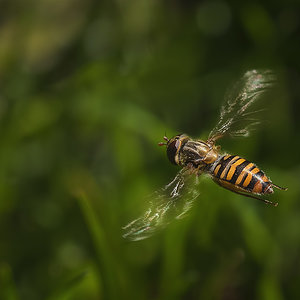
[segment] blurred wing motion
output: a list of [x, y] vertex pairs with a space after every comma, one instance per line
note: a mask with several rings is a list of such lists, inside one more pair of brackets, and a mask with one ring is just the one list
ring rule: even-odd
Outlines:
[[236, 84], [225, 96], [225, 100], [224, 104], [221, 108], [220, 117], [219, 121], [215, 127], [210, 133], [208, 142], [213, 143], [218, 139], [226, 135], [237, 136], [248, 136], [250, 131], [253, 126], [259, 123], [252, 116], [259, 111], [249, 111], [249, 107], [267, 90], [274, 84], [276, 79], [274, 74], [269, 70], [260, 71], [258, 70], [252, 70], [245, 73], [241, 79]]
[[163, 228], [175, 219], [179, 219], [185, 216], [192, 206], [193, 202], [199, 195], [195, 188], [196, 186], [195, 182], [191, 183], [196, 177], [185, 174], [187, 170], [182, 169], [170, 183], [160, 190], [156, 192], [151, 196], [149, 209], [140, 217], [123, 227], [125, 233], [122, 237], [135, 241], [147, 238], [158, 230]]

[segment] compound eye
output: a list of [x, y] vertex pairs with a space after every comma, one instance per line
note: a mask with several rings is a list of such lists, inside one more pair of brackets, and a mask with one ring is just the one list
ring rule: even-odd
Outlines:
[[174, 140], [168, 145], [167, 149], [167, 153], [168, 159], [169, 159], [171, 163], [176, 164], [175, 158], [179, 144], [178, 140]]

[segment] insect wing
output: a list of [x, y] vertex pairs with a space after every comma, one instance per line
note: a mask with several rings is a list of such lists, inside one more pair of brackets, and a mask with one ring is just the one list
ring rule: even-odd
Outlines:
[[257, 119], [253, 118], [258, 111], [251, 111], [250, 108], [255, 101], [260, 98], [262, 94], [272, 87], [276, 80], [274, 73], [269, 70], [252, 70], [245, 73], [243, 76], [225, 96], [224, 104], [221, 108], [219, 121], [213, 130], [210, 132], [208, 142], [213, 143], [218, 139], [226, 135], [237, 136], [248, 136], [252, 128], [259, 123]]
[[170, 183], [150, 196], [150, 207], [143, 215], [123, 227], [125, 231], [122, 237], [135, 241], [141, 240], [147, 238], [157, 231], [165, 227], [175, 219], [183, 218], [191, 208], [195, 199], [197, 198], [199, 194], [196, 190], [196, 183], [191, 181], [196, 178], [193, 176], [186, 175], [183, 168]]

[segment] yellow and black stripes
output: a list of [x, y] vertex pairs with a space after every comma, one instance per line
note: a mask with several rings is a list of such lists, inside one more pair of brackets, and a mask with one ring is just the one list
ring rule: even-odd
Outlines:
[[262, 194], [267, 193], [271, 193], [273, 192], [270, 181], [262, 171], [254, 164], [239, 156], [229, 155], [223, 155], [213, 167], [211, 173], [219, 182], [222, 186], [222, 182], [226, 182], [226, 187], [230, 189], [230, 187], [235, 188], [246, 191], [252, 193]]

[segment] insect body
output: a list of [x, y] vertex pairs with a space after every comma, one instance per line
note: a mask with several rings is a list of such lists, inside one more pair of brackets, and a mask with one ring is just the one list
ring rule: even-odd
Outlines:
[[241, 191], [250, 193], [261, 194], [268, 194], [273, 193], [272, 184], [268, 177], [255, 164], [248, 161], [238, 156], [225, 155], [220, 158], [217, 164], [213, 165], [211, 171], [215, 181], [226, 188], [235, 191]]
[[226, 94], [224, 103], [221, 107], [219, 120], [209, 135], [206, 141], [193, 139], [183, 134], [177, 135], [170, 139], [164, 137], [165, 142], [158, 144], [166, 146], [168, 158], [172, 163], [182, 168], [171, 182], [151, 196], [149, 209], [141, 216], [124, 227], [125, 232], [123, 236], [132, 240], [138, 240], [146, 238], [159, 229], [164, 227], [175, 218], [180, 218], [188, 212], [194, 201], [199, 195], [197, 183], [191, 183], [191, 174], [196, 174], [196, 179], [205, 172], [219, 185], [236, 193], [262, 201], [268, 204], [278, 205], [260, 197], [274, 192], [273, 187], [283, 190], [287, 190], [272, 183], [262, 170], [253, 163], [239, 156], [221, 153], [220, 146], [216, 146], [216, 141], [227, 136], [248, 136], [251, 128], [258, 123], [253, 117], [257, 111], [250, 110], [251, 105], [267, 90], [273, 85], [275, 78], [271, 71], [261, 71], [253, 70], [245, 73], [233, 88]]
[[266, 203], [277, 205], [276, 203], [256, 197], [255, 195], [269, 194], [274, 192], [272, 186], [284, 190], [284, 189], [272, 183], [270, 179], [253, 163], [237, 155], [220, 154], [220, 147], [214, 145], [214, 138], [206, 142], [199, 140], [194, 141], [184, 134], [176, 136], [169, 140], [167, 137], [163, 137], [168, 143], [160, 143], [160, 145], [167, 145], [167, 155], [170, 161], [198, 175], [205, 173], [211, 175], [212, 179], [221, 186], [234, 192], [263, 201]]

